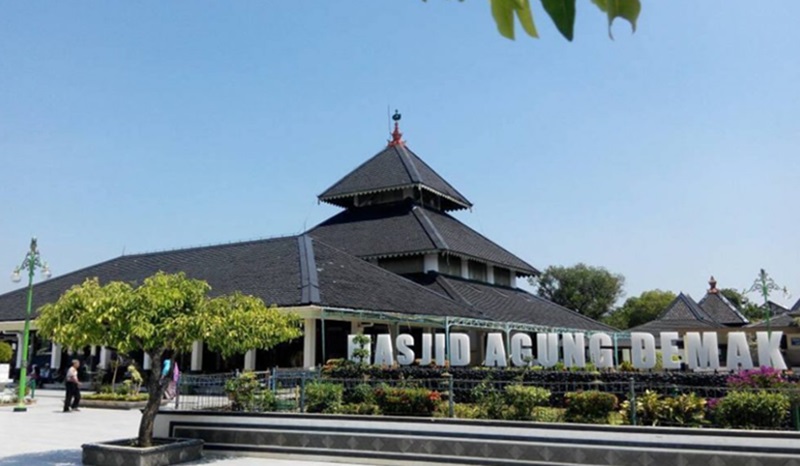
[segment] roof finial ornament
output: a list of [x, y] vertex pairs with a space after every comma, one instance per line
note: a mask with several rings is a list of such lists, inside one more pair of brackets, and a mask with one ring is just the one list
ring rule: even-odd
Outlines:
[[394, 130], [392, 133], [392, 140], [387, 144], [390, 146], [396, 146], [400, 145], [400, 146], [404, 145], [404, 141], [402, 139], [402, 134], [399, 130], [399, 122], [403, 116], [396, 109], [394, 114], [391, 119], [394, 120]]
[[708, 293], [715, 294], [717, 294], [719, 291], [716, 286], [717, 286], [717, 282], [713, 275], [712, 275], [709, 280], [708, 285], [709, 283], [709, 289]]

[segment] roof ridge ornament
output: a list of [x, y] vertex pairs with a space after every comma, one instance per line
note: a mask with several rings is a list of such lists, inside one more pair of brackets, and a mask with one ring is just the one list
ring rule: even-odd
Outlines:
[[717, 288], [717, 282], [713, 275], [712, 275], [709, 280], [708, 285], [709, 283], [709, 288], [708, 293], [711, 294], [717, 294], [720, 292]]
[[392, 120], [394, 120], [394, 130], [391, 134], [393, 139], [387, 143], [389, 147], [398, 146], [404, 146], [406, 142], [402, 140], [402, 134], [399, 129], [399, 121], [401, 120], [402, 116], [396, 108], [394, 115], [392, 116]]

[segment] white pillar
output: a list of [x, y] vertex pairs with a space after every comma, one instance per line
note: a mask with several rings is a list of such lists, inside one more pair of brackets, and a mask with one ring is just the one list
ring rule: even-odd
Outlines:
[[98, 364], [98, 368], [105, 369], [109, 368], [110, 351], [107, 347], [103, 346], [100, 351], [100, 356]]
[[93, 357], [97, 355], [97, 346], [93, 345], [91, 345], [90, 348], [90, 355]]
[[191, 362], [190, 371], [201, 371], [203, 362], [203, 342], [200, 340], [193, 342], [192, 347]]
[[256, 349], [251, 349], [246, 352], [244, 358], [244, 371], [254, 371], [256, 364]]
[[316, 366], [316, 319], [312, 318], [306, 318], [304, 322], [304, 348], [303, 353], [304, 357], [303, 368], [309, 368]]
[[23, 333], [18, 333], [17, 336], [16, 365], [16, 369], [20, 369], [22, 366], [23, 342], [24, 336], [23, 338]]
[[438, 254], [434, 253], [429, 253], [424, 256], [424, 272], [438, 272], [439, 268], [438, 267]]
[[515, 270], [510, 270], [509, 286], [512, 288], [516, 288], [516, 275], [514, 271]]
[[151, 368], [152, 362], [151, 358], [149, 354], [145, 352], [142, 366], [144, 370], [150, 370]]
[[487, 264], [487, 283], [492, 284], [496, 283], [495, 282], [494, 271], [494, 267], [491, 265]]
[[461, 258], [461, 277], [467, 279], [469, 279], [468, 259], [464, 258]]
[[62, 349], [61, 345], [56, 344], [51, 342], [51, 356], [50, 365], [52, 370], [60, 369], [61, 363]]

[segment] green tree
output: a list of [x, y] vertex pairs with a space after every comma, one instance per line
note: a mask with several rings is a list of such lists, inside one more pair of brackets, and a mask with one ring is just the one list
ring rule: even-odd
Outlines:
[[538, 295], [556, 303], [576, 311], [593, 319], [598, 319], [610, 312], [617, 300], [623, 296], [624, 277], [619, 274], [614, 274], [602, 267], [589, 266], [581, 263], [570, 267], [556, 266], [549, 266], [540, 276], [530, 279], [531, 285], [536, 286]]
[[602, 320], [607, 324], [620, 329], [626, 329], [638, 326], [656, 319], [663, 310], [675, 299], [676, 295], [673, 292], [656, 289], [643, 292], [638, 297], [629, 297], [621, 307], [613, 311]]
[[752, 322], [761, 321], [764, 317], [764, 313], [763, 308], [752, 302], [741, 292], [731, 288], [725, 288], [720, 290], [720, 293], [743, 314], [746, 318]]
[[68, 347], [78, 348], [88, 345], [104, 345], [125, 354], [140, 350], [148, 354], [152, 361], [147, 385], [148, 401], [143, 411], [138, 437], [138, 445], [144, 447], [152, 445], [153, 423], [170, 377], [161, 378], [162, 362], [169, 352], [173, 357], [190, 350], [193, 341], [202, 340], [213, 350], [220, 352], [224, 358], [254, 348], [268, 348], [301, 335], [299, 318], [265, 306], [260, 299], [238, 293], [209, 298], [210, 286], [204, 281], [186, 278], [184, 274], [166, 274], [161, 272], [144, 280], [140, 287], [121, 282], [112, 282], [101, 286], [97, 278], [89, 279], [65, 292], [58, 301], [41, 307], [37, 324], [43, 335], [53, 341]]
[[[490, 0], [491, 11], [498, 30], [501, 35], [512, 40], [515, 38], [515, 18], [517, 19], [525, 32], [531, 37], [538, 38], [538, 33], [534, 20], [530, 0]], [[574, 26], [576, 14], [576, 0], [541, 0], [542, 6], [562, 35], [570, 42], [573, 38]], [[619, 17], [627, 20], [635, 31], [638, 17], [641, 10], [640, 0], [591, 0], [605, 15], [608, 21], [609, 35], [612, 39], [611, 28], [614, 20]]]

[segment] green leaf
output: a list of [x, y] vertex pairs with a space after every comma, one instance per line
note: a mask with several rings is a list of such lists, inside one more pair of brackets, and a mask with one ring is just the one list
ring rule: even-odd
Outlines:
[[522, 0], [518, 2], [516, 10], [517, 16], [523, 28], [531, 37], [538, 38], [538, 33], [533, 20], [532, 11], [530, 5], [529, 0]]
[[491, 0], [491, 6], [492, 14], [500, 34], [509, 39], [514, 39], [514, 8], [515, 10], [514, 0]]
[[530, 0], [490, 0], [491, 4], [492, 14], [500, 34], [509, 39], [515, 39], [514, 22], [515, 13], [523, 28], [531, 37], [538, 38], [538, 33], [533, 20], [532, 11], [530, 7]]
[[641, 10], [641, 5], [640, 0], [592, 0], [593, 3], [599, 7], [602, 11], [607, 13], [609, 28], [609, 36], [613, 39], [611, 28], [613, 22], [615, 18], [620, 17], [627, 20], [631, 24], [633, 33], [636, 29], [636, 23]]
[[542, 0], [542, 4], [545, 10], [551, 18], [559, 31], [569, 41], [573, 41], [574, 26], [576, 14], [576, 0]]

